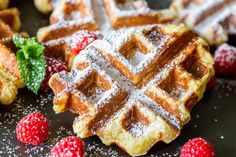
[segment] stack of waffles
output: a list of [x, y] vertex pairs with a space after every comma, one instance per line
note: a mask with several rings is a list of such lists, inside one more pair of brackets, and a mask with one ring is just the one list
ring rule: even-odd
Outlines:
[[[117, 29], [125, 27], [137, 26], [149, 24], [166, 23], [172, 21], [175, 17], [173, 13], [169, 10], [163, 10], [155, 11], [149, 8], [147, 2], [144, 0], [62, 0], [64, 1], [58, 0], [51, 1], [49, 0], [34, 0], [35, 4], [37, 8], [43, 12], [48, 12], [53, 11], [50, 17], [50, 25], [42, 28], [38, 30], [37, 36], [38, 40], [45, 45], [47, 55], [55, 54], [53, 51], [55, 47], [67, 47], [66, 52], [64, 50], [64, 55], [67, 59], [72, 57], [67, 55], [70, 51], [68, 43], [66, 40], [70, 40], [67, 38], [73, 38], [77, 35], [72, 35], [80, 30], [99, 31], [103, 34], [108, 31], [112, 29]], [[73, 60], [73, 58], [66, 60], [67, 62]]]
[[0, 104], [9, 104], [13, 102], [17, 94], [18, 87], [19, 88], [23, 88], [24, 84], [21, 78], [17, 63], [17, 58], [16, 60], [15, 52], [17, 51], [12, 41], [12, 37], [15, 33], [15, 32], [19, 30], [20, 26], [19, 12], [17, 9], [13, 8], [14, 9], [8, 9], [1, 11], [0, 12]]
[[236, 1], [234, 0], [174, 0], [172, 5], [172, 9], [177, 13], [181, 22], [184, 22], [198, 34], [206, 40], [209, 44], [214, 45], [218, 45], [228, 40], [228, 34], [232, 35], [236, 35]]
[[207, 83], [214, 74], [213, 61], [206, 42], [197, 36], [185, 25], [161, 25], [145, 26], [109, 32], [103, 39], [95, 41], [91, 44], [76, 57], [71, 72], [61, 72], [54, 75], [50, 79], [49, 84], [55, 94], [54, 103], [54, 110], [58, 113], [69, 110], [78, 115], [73, 124], [74, 131], [79, 137], [83, 138], [95, 135], [99, 136], [103, 143], [107, 145], [115, 143], [132, 156], [136, 156], [146, 154], [150, 148], [158, 142], [162, 141], [168, 143], [175, 139], [179, 134], [181, 129], [190, 119], [190, 112], [192, 108], [202, 97]]

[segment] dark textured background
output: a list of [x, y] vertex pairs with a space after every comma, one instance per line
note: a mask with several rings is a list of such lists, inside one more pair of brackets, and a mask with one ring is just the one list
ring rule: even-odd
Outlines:
[[[15, 103], [9, 106], [0, 106], [0, 157], [11, 156], [43, 156], [41, 157], [47, 156], [54, 144], [60, 139], [69, 135], [73, 135], [72, 126], [71, 128], [74, 116], [69, 112], [62, 114], [56, 115], [52, 109], [52, 93], [48, 94], [35, 95], [25, 89], [19, 91], [20, 93]], [[202, 137], [212, 142], [216, 150], [217, 157], [236, 157], [236, 145], [235, 147], [236, 136], [236, 80], [232, 78], [217, 79], [217, 84], [214, 90], [206, 92], [204, 97], [192, 111], [192, 120], [184, 127], [180, 136], [170, 144], [159, 143], [149, 151], [146, 157], [152, 157], [156, 156], [160, 157], [179, 156], [179, 148], [189, 139], [195, 137]], [[46, 143], [38, 147], [23, 144], [17, 141], [15, 133], [15, 127], [18, 121], [25, 115], [34, 111], [39, 111], [45, 114], [50, 121], [51, 129], [51, 135]], [[31, 36], [34, 36], [38, 28], [48, 24], [48, 17], [41, 14], [36, 11], [31, 0], [21, 0], [13, 4], [19, 8], [22, 14], [22, 30], [29, 32]], [[122, 151], [116, 146], [109, 147], [102, 144], [100, 140], [96, 137], [85, 139], [87, 156], [96, 157], [109, 157], [113, 155], [113, 157], [127, 156], [127, 154]], [[162, 8], [168, 6], [169, 1], [163, 0], [149, 0], [151, 8]], [[236, 43], [232, 40], [230, 42], [236, 45]]]

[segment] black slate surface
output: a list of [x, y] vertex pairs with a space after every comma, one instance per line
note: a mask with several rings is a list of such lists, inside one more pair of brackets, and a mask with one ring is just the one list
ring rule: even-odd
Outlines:
[[[74, 135], [71, 125], [75, 116], [68, 112], [62, 114], [56, 115], [52, 109], [52, 93], [46, 94], [41, 94], [37, 96], [25, 89], [20, 90], [16, 101], [11, 106], [0, 106], [0, 156], [3, 157], [20, 156], [24, 157], [28, 156], [41, 157], [48, 156], [51, 149], [58, 140], [69, 135]], [[236, 157], [236, 148], [235, 144], [236, 138], [236, 78], [218, 78], [216, 86], [213, 90], [206, 92], [204, 97], [192, 111], [192, 120], [184, 127], [180, 136], [176, 140], [169, 144], [160, 143], [153, 147], [145, 157], [172, 157], [179, 156], [179, 148], [189, 139], [195, 137], [202, 137], [212, 142], [216, 150], [217, 157]], [[45, 114], [50, 122], [50, 136], [47, 142], [42, 145], [38, 146], [25, 145], [17, 141], [15, 133], [15, 128], [18, 121], [25, 115], [34, 111], [39, 111]], [[32, 0], [19, 0], [12, 6], [16, 6], [22, 11], [22, 30], [29, 32], [33, 37], [39, 27], [47, 25], [48, 21], [48, 17], [37, 12], [33, 6]], [[125, 157], [129, 156], [116, 146], [110, 146], [110, 147], [103, 145], [98, 137], [92, 137], [84, 140], [86, 147], [86, 156], [91, 157]], [[163, 0], [149, 0], [150, 6], [154, 8], [162, 8], [168, 6], [169, 1]], [[236, 41], [231, 38], [231, 44], [236, 45]]]

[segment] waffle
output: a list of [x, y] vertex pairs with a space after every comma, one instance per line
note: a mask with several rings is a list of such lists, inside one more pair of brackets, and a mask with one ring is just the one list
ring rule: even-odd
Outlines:
[[71, 72], [64, 71], [56, 74], [51, 77], [49, 84], [55, 95], [53, 107], [56, 113], [64, 112], [68, 109], [79, 116], [74, 120], [73, 127], [74, 131], [79, 137], [83, 138], [95, 135], [99, 136], [103, 143], [107, 145], [115, 143], [132, 156], [136, 156], [146, 154], [150, 148], [158, 142], [162, 141], [168, 143], [175, 139], [179, 135], [181, 127], [190, 120], [190, 112], [193, 106], [202, 98], [207, 81], [214, 75], [213, 60], [208, 50], [208, 46], [205, 41], [198, 37], [183, 24], [180, 25], [158, 25], [132, 28], [109, 32], [102, 40], [96, 40], [78, 55], [76, 56], [73, 68]]
[[12, 30], [18, 30], [20, 26], [20, 24], [19, 13], [17, 9], [8, 9], [6, 10], [0, 11], [0, 104], [9, 104], [13, 102], [17, 94], [17, 88], [21, 88], [25, 85], [24, 84], [21, 78], [19, 70], [17, 64], [17, 60], [15, 54], [17, 50], [12, 41], [12, 36], [16, 33]]
[[41, 12], [45, 14], [47, 14], [53, 11], [54, 6], [53, 5], [56, 1], [56, 3], [60, 1], [58, 0], [34, 0], [34, 4], [37, 9]]
[[9, 4], [9, 0], [1, 0], [0, 3], [0, 10], [6, 9], [7, 8]]
[[[19, 31], [21, 24], [20, 17], [19, 19], [20, 14], [18, 10], [19, 9], [13, 8], [9, 9], [7, 9], [0, 11], [0, 20], [9, 26], [10, 26], [11, 30], [14, 31]], [[2, 39], [2, 35], [3, 31], [1, 31], [1, 37]], [[12, 32], [8, 30], [7, 30], [6, 32]], [[8, 26], [4, 26], [2, 25], [0, 26], [6, 27]], [[4, 27], [2, 30], [6, 30]]]
[[149, 8], [145, 0], [140, 0], [136, 1], [130, 0], [65, 0], [61, 1], [39, 0], [34, 2], [39, 8], [40, 11], [44, 8], [50, 8], [49, 11], [53, 10], [53, 11], [50, 17], [50, 25], [39, 29], [37, 36], [40, 42], [44, 42], [69, 35], [79, 30], [88, 30], [92, 31], [101, 30], [102, 32], [106, 32], [111, 29], [111, 25], [115, 29], [123, 27], [137, 26], [141, 25], [168, 22], [174, 19], [174, 15], [168, 10], [154, 11]]
[[81, 2], [77, 2], [77, 0], [73, 0], [69, 1], [61, 1], [54, 10], [50, 17], [50, 23], [51, 25], [44, 27], [40, 29], [39, 30], [37, 34], [38, 40], [41, 42], [46, 42], [46, 41], [66, 36], [76, 32], [76, 31], [85, 29], [86, 30], [94, 31], [98, 28], [96, 23], [94, 19], [94, 12], [93, 12], [91, 0], [82, 0]]
[[174, 0], [171, 8], [176, 11], [180, 19], [180, 21], [183, 21], [197, 33], [206, 40], [209, 44], [214, 45], [218, 45], [223, 43], [227, 41], [228, 39], [228, 34], [235, 35], [236, 33], [236, 1], [234, 0]]
[[104, 0], [104, 5], [109, 16], [110, 21], [112, 25], [112, 27], [116, 29], [124, 27], [137, 26], [148, 24], [152, 24], [159, 23], [168, 22], [172, 20], [173, 20], [172, 14], [167, 10], [157, 11], [151, 10], [148, 6], [146, 0], [136, 0], [138, 1], [132, 0]]
[[[43, 43], [44, 47], [45, 47], [44, 54], [49, 57], [58, 58], [65, 61], [67, 63], [69, 70], [72, 66], [73, 62], [76, 55], [72, 52], [73, 46], [75, 46], [76, 45], [78, 40], [80, 39], [81, 33], [86, 35], [87, 34], [90, 32], [83, 30], [79, 31], [77, 31], [77, 32], [69, 36], [63, 37], [58, 39], [50, 40], [46, 42]], [[99, 37], [99, 34], [98, 35]]]

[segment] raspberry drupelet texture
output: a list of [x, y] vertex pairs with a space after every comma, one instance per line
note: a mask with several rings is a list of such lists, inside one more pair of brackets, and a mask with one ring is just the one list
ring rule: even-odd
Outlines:
[[215, 153], [213, 145], [207, 141], [201, 138], [194, 138], [185, 143], [184, 146], [181, 148], [180, 157], [215, 157]]
[[87, 31], [79, 31], [79, 32], [75, 34], [72, 40], [71, 40], [69, 44], [70, 44], [72, 51], [73, 54], [76, 55], [80, 53], [80, 51], [84, 49], [90, 44], [94, 41], [98, 39], [98, 36], [94, 33]]
[[47, 119], [45, 118], [43, 114], [36, 112], [34, 112], [22, 118], [18, 123], [16, 127], [16, 131], [17, 139], [22, 142], [25, 143], [34, 145], [38, 145], [46, 141], [49, 135], [49, 123]]
[[78, 137], [73, 136], [69, 136], [61, 140], [55, 145], [51, 151], [50, 157], [84, 157], [84, 144], [82, 140]]
[[62, 70], [67, 70], [67, 68], [66, 63], [60, 60], [53, 58], [48, 58], [47, 56], [46, 61], [47, 66], [46, 69], [46, 74], [44, 79], [41, 85], [41, 86], [40, 90], [45, 91], [51, 90], [50, 89], [50, 88], [48, 84], [48, 82], [51, 76], [56, 73], [59, 72], [64, 71]]
[[236, 74], [236, 48], [227, 44], [223, 44], [216, 50], [214, 58], [215, 60], [215, 69], [217, 74], [222, 75], [231, 75]]

